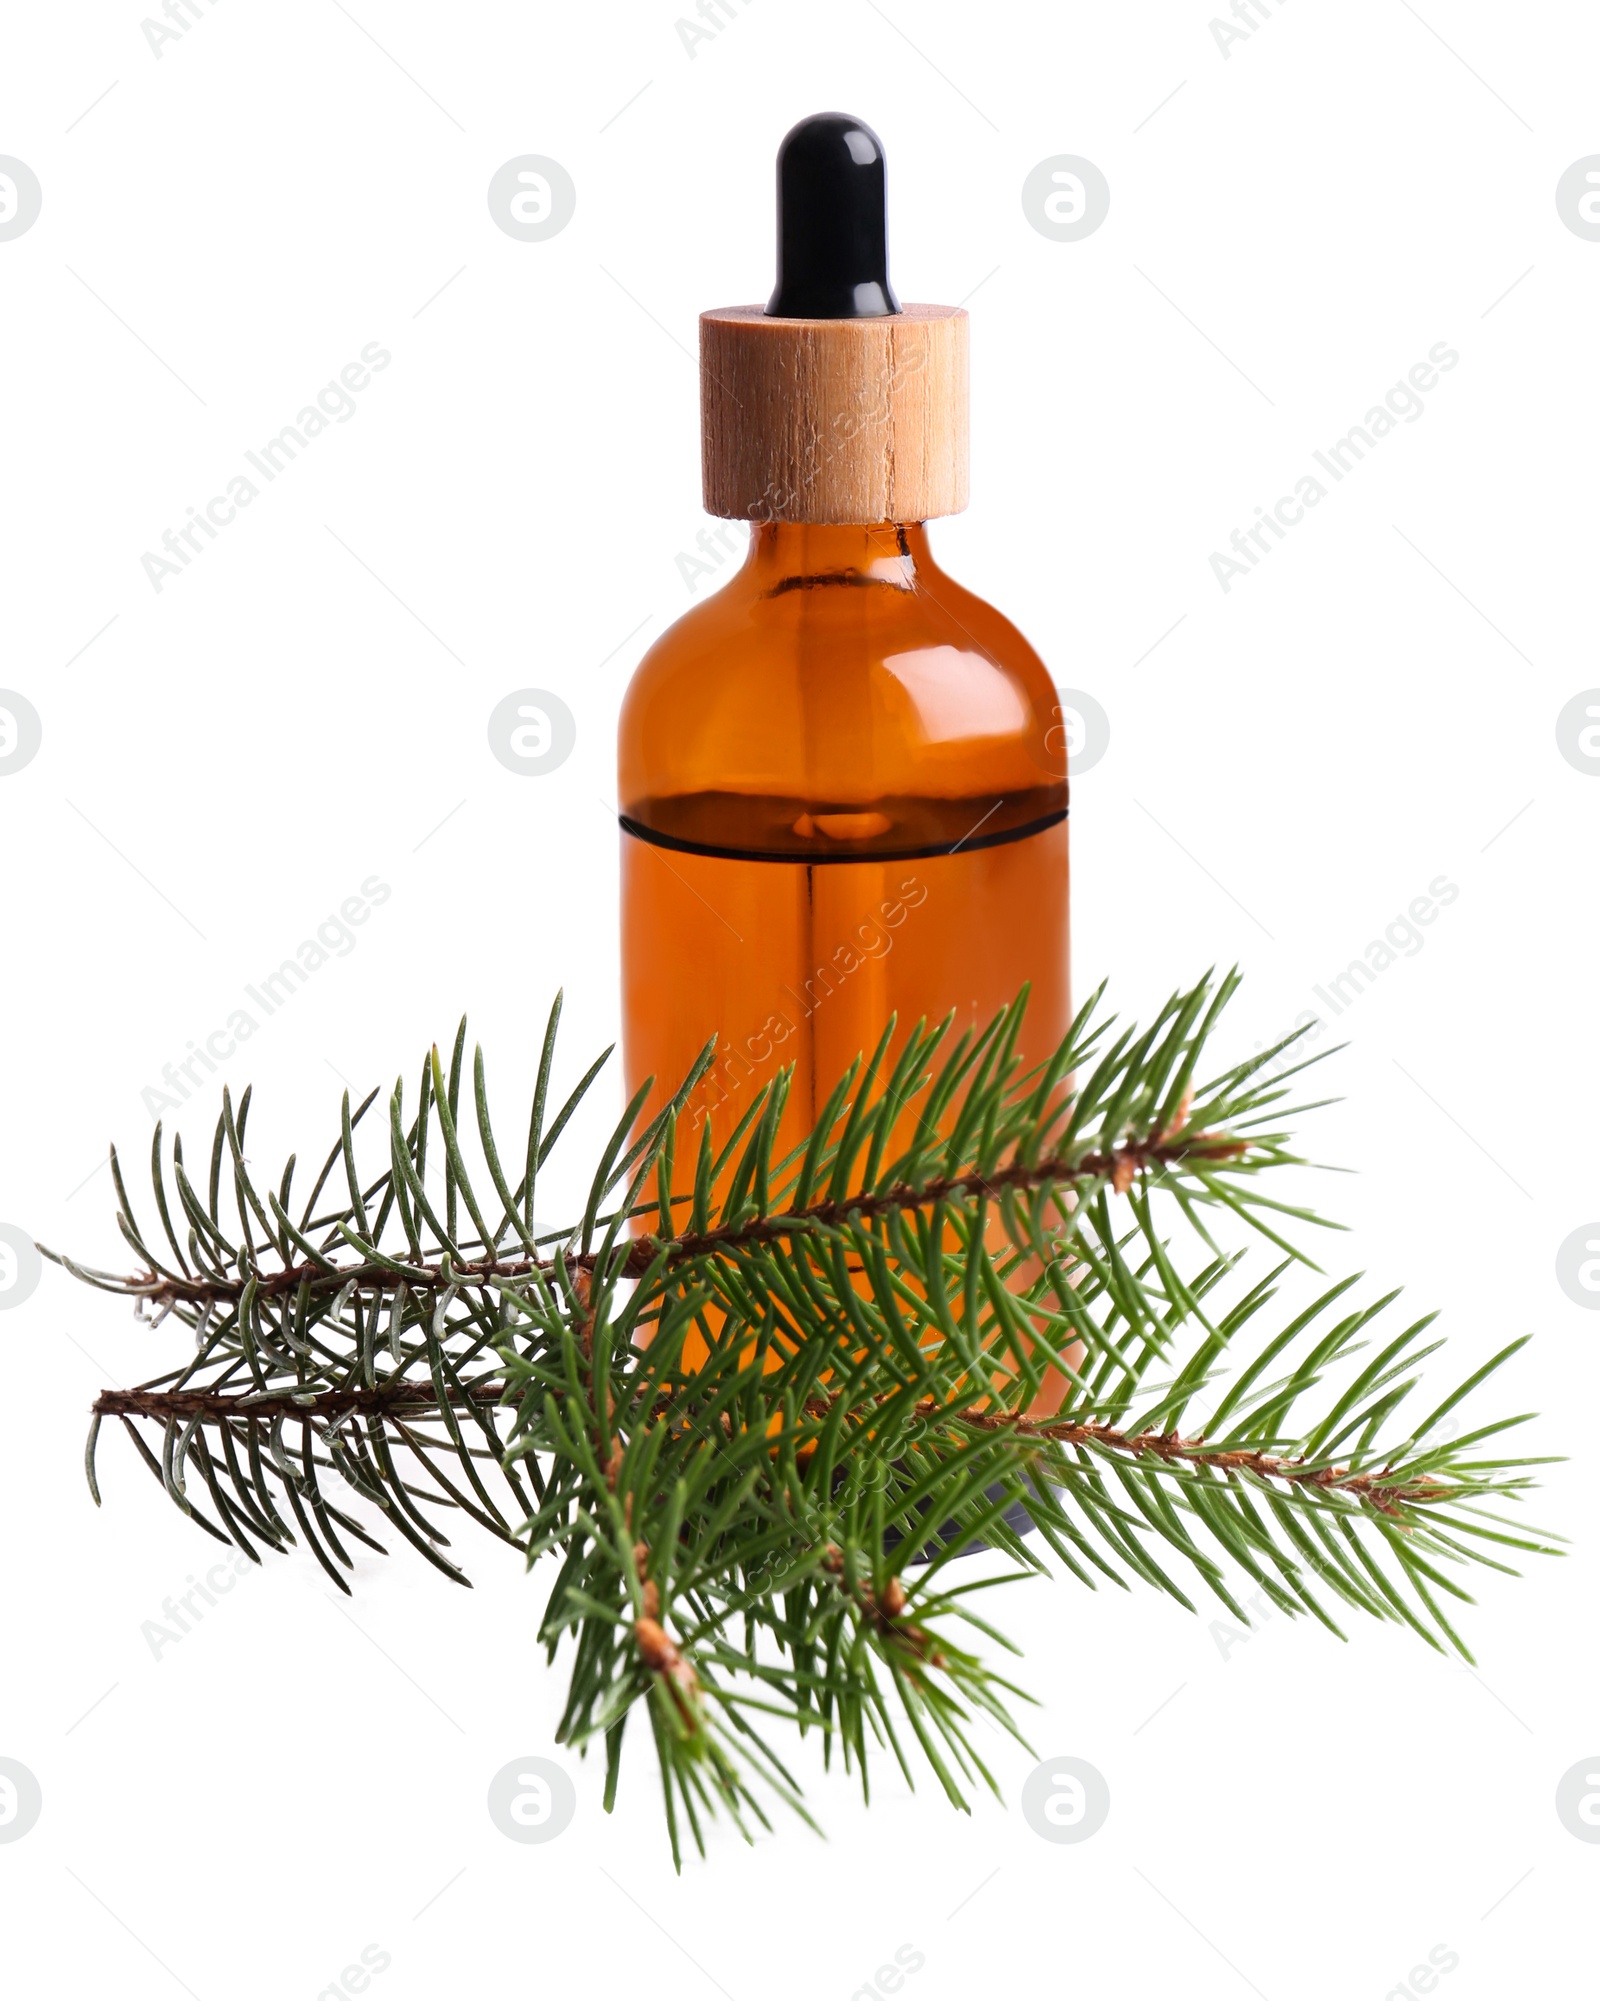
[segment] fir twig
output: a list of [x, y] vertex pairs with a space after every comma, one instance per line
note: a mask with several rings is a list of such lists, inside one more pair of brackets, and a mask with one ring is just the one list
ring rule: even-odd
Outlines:
[[[959, 1636], [1006, 1645], [971, 1602], [1003, 1577], [957, 1578], [950, 1561], [981, 1539], [1036, 1575], [1054, 1558], [1081, 1581], [1142, 1579], [1190, 1606], [1186, 1577], [1239, 1615], [1239, 1581], [1337, 1630], [1328, 1601], [1412, 1626], [1432, 1645], [1466, 1650], [1439, 1601], [1468, 1595], [1451, 1571], [1548, 1546], [1504, 1515], [1540, 1461], [1493, 1456], [1518, 1416], [1456, 1434], [1449, 1413], [1522, 1345], [1514, 1341], [1409, 1429], [1399, 1414], [1433, 1348], [1427, 1318], [1380, 1337], [1394, 1295], [1352, 1309], [1342, 1279], [1266, 1337], [1245, 1335], [1307, 1253], [1283, 1232], [1319, 1219], [1260, 1186], [1266, 1171], [1290, 1164], [1287, 1045], [1199, 1083], [1205, 1048], [1236, 983], [1232, 976], [1176, 995], [1143, 1033], [1117, 1028], [1093, 998], [1050, 1061], [1026, 1071], [1016, 1054], [1025, 996], [977, 1035], [919, 1025], [840, 1079], [813, 1134], [784, 1158], [775, 1151], [787, 1075], [758, 1095], [719, 1153], [707, 1122], [686, 1193], [675, 1173], [676, 1124], [709, 1050], [668, 1108], [641, 1129], [642, 1091], [613, 1131], [576, 1227], [535, 1236], [533, 1185], [601, 1065], [546, 1119], [559, 1001], [547, 1029], [521, 1179], [512, 1187], [494, 1136], [481, 1050], [463, 1115], [464, 1023], [448, 1067], [431, 1051], [414, 1116], [392, 1091], [381, 1163], [362, 1168], [365, 1103], [341, 1108], [340, 1134], [298, 1222], [288, 1211], [292, 1161], [276, 1191], [258, 1189], [242, 1146], [249, 1099], [223, 1101], [204, 1198], [157, 1127], [150, 1166], [163, 1255], [151, 1250], [113, 1153], [119, 1229], [140, 1263], [131, 1275], [63, 1263], [75, 1276], [193, 1330], [194, 1356], [160, 1378], [97, 1398], [85, 1465], [92, 1492], [101, 1419], [119, 1417], [172, 1500], [212, 1536], [281, 1551], [301, 1537], [341, 1590], [368, 1509], [454, 1581], [466, 1582], [439, 1524], [454, 1512], [558, 1568], [540, 1630], [551, 1657], [572, 1648], [563, 1742], [605, 1741], [610, 1805], [629, 1719], [642, 1711], [656, 1748], [674, 1854], [720, 1809], [749, 1834], [769, 1793], [805, 1815], [798, 1784], [765, 1732], [774, 1716], [820, 1737], [867, 1786], [875, 1748], [912, 1773], [914, 1748], [956, 1805], [989, 1779], [970, 1732], [979, 1713], [1015, 1733], [1019, 1691]], [[1210, 1231], [1225, 1215], [1285, 1255], [1249, 1289]], [[216, 1518], [195, 1503], [194, 1465]]]

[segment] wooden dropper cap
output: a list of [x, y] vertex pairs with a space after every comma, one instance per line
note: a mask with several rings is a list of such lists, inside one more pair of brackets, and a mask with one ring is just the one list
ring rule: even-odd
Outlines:
[[898, 304], [887, 277], [884, 149], [860, 119], [825, 113], [803, 121], [786, 136], [778, 155], [779, 277], [769, 305], [719, 309], [700, 316], [703, 492], [706, 511], [725, 518], [843, 524], [922, 520], [963, 510], [968, 500], [968, 316], [961, 308]]

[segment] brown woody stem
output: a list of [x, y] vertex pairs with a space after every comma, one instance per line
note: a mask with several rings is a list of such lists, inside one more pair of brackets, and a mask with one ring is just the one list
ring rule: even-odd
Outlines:
[[[1018, 1414], [971, 1409], [959, 1413], [959, 1422], [978, 1430], [1067, 1445], [1080, 1445], [1224, 1473], [1247, 1472], [1261, 1479], [1349, 1494], [1394, 1517], [1402, 1504], [1437, 1503], [1451, 1499], [1455, 1490], [1425, 1476], [1395, 1483], [1385, 1469], [1367, 1474], [1334, 1465], [1317, 1465], [1256, 1450], [1209, 1446], [1202, 1433], [1189, 1438], [1174, 1432], [1127, 1432], [1105, 1422], [1035, 1419]], [[918, 1409], [931, 1415], [937, 1408], [930, 1399]]]
[[[947, 1414], [950, 1425], [1024, 1441], [1088, 1447], [1138, 1460], [1153, 1459], [1220, 1474], [1247, 1473], [1261, 1480], [1343, 1494], [1394, 1518], [1406, 1507], [1450, 1501], [1456, 1490], [1425, 1476], [1396, 1482], [1386, 1469], [1365, 1473], [1254, 1450], [1210, 1445], [1203, 1436], [1151, 1431], [1129, 1432], [1099, 1420], [1039, 1419], [975, 1406]], [[322, 1392], [309, 1397], [204, 1391], [119, 1390], [101, 1392], [92, 1409], [101, 1416], [221, 1423], [233, 1420], [292, 1418], [329, 1421], [351, 1412], [424, 1416], [441, 1402], [430, 1382], [397, 1382], [385, 1386]], [[489, 1381], [464, 1394], [451, 1389], [451, 1407], [497, 1404], [504, 1385]], [[838, 1399], [820, 1395], [805, 1402], [808, 1416], [828, 1417]], [[936, 1417], [940, 1407], [931, 1398], [916, 1406], [919, 1417]], [[664, 1399], [651, 1416], [668, 1416], [673, 1405]], [[853, 1414], [865, 1423], [871, 1416], [870, 1406]]]
[[[1187, 1160], [1216, 1162], [1240, 1159], [1250, 1143], [1209, 1132], [1181, 1138], [1169, 1132], [1126, 1142], [1106, 1153], [1089, 1153], [1074, 1161], [1051, 1160], [938, 1179], [916, 1188], [901, 1184], [874, 1195], [860, 1195], [670, 1240], [665, 1245], [671, 1265], [803, 1235], [808, 1232], [952, 1200], [995, 1197], [1004, 1189], [1027, 1191], [1105, 1180], [1123, 1193], [1141, 1173], [1183, 1164]], [[556, 1261], [524, 1257], [410, 1265], [371, 1263], [329, 1269], [308, 1261], [255, 1275], [255, 1298], [274, 1299], [295, 1293], [304, 1282], [313, 1293], [341, 1290], [352, 1283], [358, 1292], [387, 1293], [404, 1284], [417, 1292], [554, 1275]], [[241, 1298], [247, 1281], [237, 1278], [186, 1277], [149, 1273], [128, 1279], [120, 1289], [158, 1306], [233, 1304]], [[664, 1246], [660, 1238], [643, 1235], [629, 1247], [622, 1275], [636, 1278], [646, 1272]], [[598, 1260], [593, 1253], [574, 1253], [563, 1260], [569, 1270], [591, 1270]]]

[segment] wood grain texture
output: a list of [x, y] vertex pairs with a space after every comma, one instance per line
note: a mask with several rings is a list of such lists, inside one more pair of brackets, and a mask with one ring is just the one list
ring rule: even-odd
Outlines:
[[759, 306], [720, 309], [700, 316], [703, 490], [706, 511], [725, 518], [844, 524], [923, 520], [964, 510], [968, 499], [968, 315], [960, 308], [910, 304], [897, 316], [853, 320], [768, 319]]

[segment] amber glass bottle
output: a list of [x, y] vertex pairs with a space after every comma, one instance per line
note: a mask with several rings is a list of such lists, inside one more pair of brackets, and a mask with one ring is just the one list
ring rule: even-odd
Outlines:
[[646, 654], [624, 699], [619, 752], [625, 1058], [629, 1091], [655, 1076], [647, 1118], [672, 1094], [711, 1035], [718, 1055], [685, 1111], [675, 1153], [689, 1174], [706, 1117], [723, 1138], [780, 1065], [794, 1068], [778, 1153], [803, 1136], [851, 1059], [874, 1048], [891, 1014], [903, 1032], [921, 1018], [981, 1025], [1032, 983], [1021, 1048], [1030, 1060], [1050, 1053], [1069, 1027], [1066, 742], [1049, 673], [1017, 629], [935, 565], [924, 523], [966, 505], [967, 316], [958, 309], [898, 305], [887, 276], [882, 148], [860, 121], [831, 113], [796, 126], [779, 153], [780, 283], [769, 308], [730, 308], [701, 317], [703, 469], [707, 511], [751, 522], [749, 556], [730, 582], [673, 626]]
[[853, 1056], [873, 1049], [889, 1016], [983, 1024], [1031, 981], [1024, 1054], [1047, 1054], [1069, 1026], [1065, 750], [1051, 680], [1032, 648], [1006, 619], [935, 567], [922, 525], [851, 526], [768, 523], [753, 530], [748, 560], [729, 585], [674, 626], [645, 657], [626, 695], [620, 742], [625, 1051], [630, 1091], [653, 1073], [660, 1106], [714, 1031], [719, 1057], [690, 1102], [678, 1157], [708, 1112], [724, 1135], [780, 1064], [795, 1068], [779, 1153], [803, 1134]]

